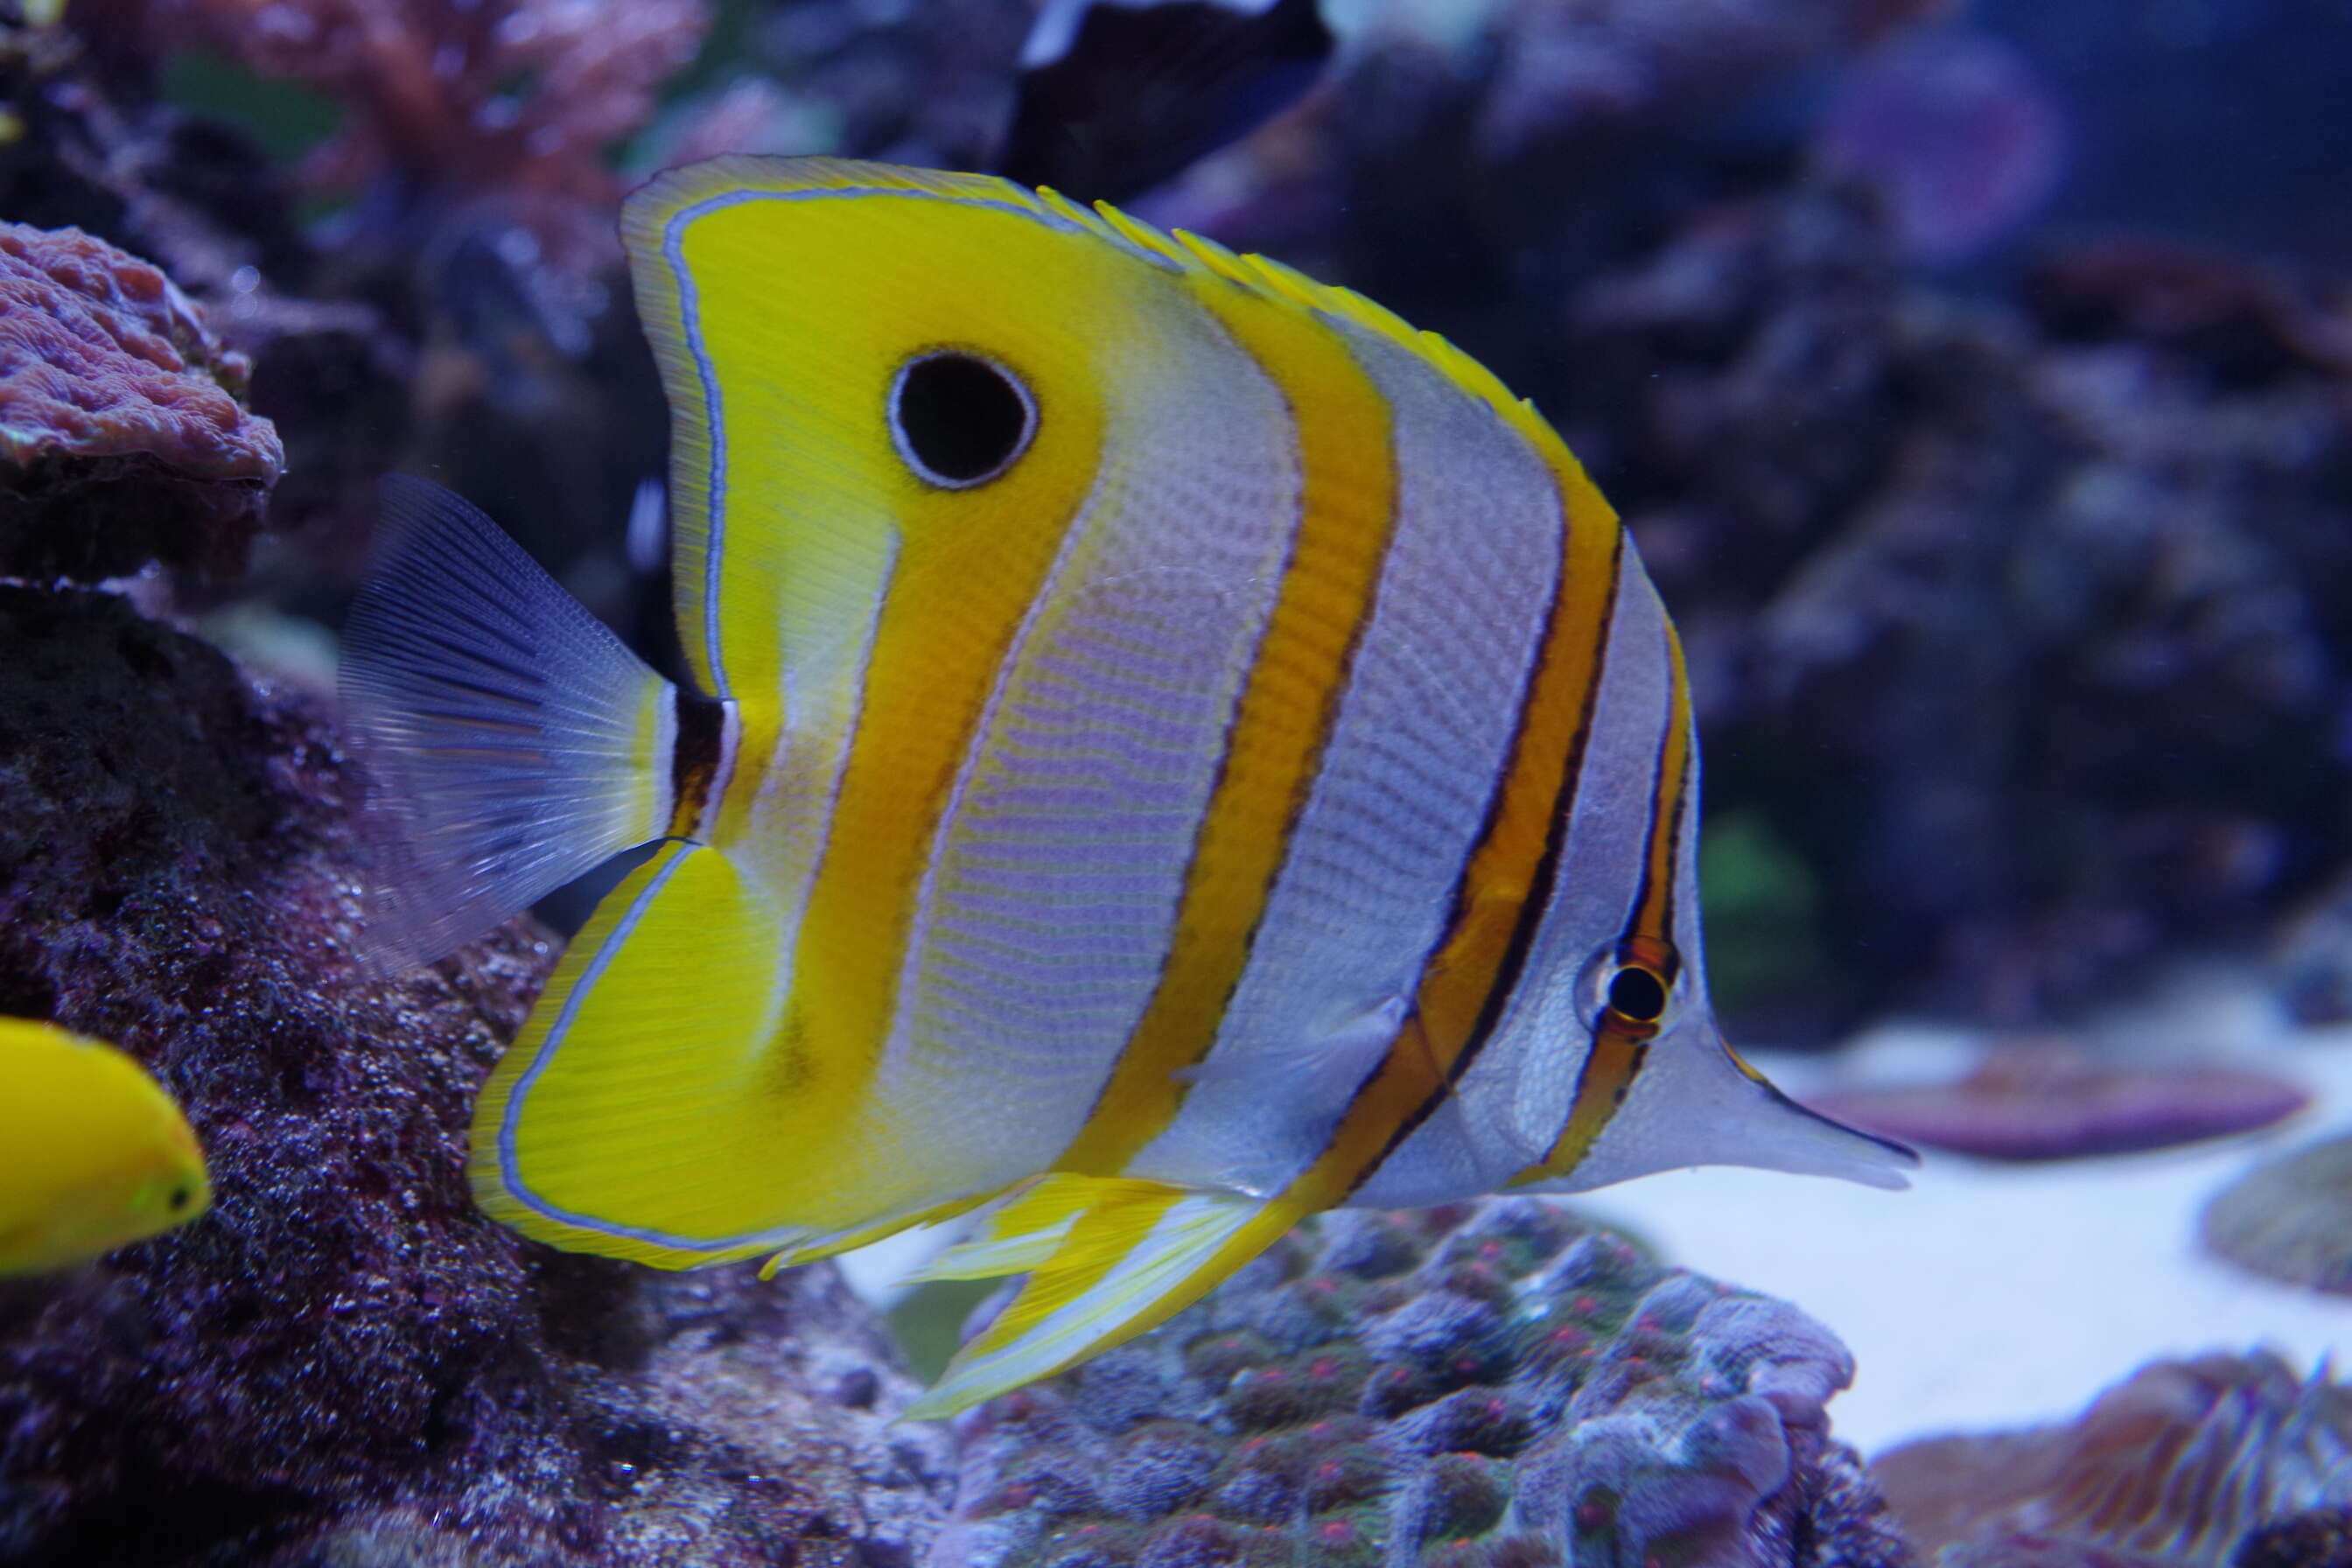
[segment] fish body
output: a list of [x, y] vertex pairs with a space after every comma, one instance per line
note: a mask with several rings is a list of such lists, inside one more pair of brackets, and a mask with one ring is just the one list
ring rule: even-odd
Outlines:
[[209, 1206], [210, 1194], [202, 1150], [176, 1104], [139, 1064], [113, 1047], [30, 1019], [0, 1018], [0, 1277], [65, 1268], [194, 1219]]
[[1052, 1371], [1164, 1320], [1317, 1209], [1583, 1188], [1689, 1163], [1747, 1163], [1899, 1186], [1909, 1153], [1795, 1108], [1727, 1052], [1706, 1008], [1694, 881], [1697, 763], [1680, 649], [1621, 525], [1549, 426], [1465, 356], [1363, 300], [1271, 263], [994, 179], [824, 160], [735, 158], [667, 174], [633, 197], [624, 220], [636, 291], [673, 405], [674, 582], [692, 690], [647, 670], [462, 501], [409, 480], [392, 485], [393, 545], [352, 617], [344, 683], [402, 854], [383, 926], [388, 962], [432, 956], [624, 847], [660, 840], [580, 932], [478, 1108], [473, 1174], [488, 1211], [542, 1241], [679, 1268], [761, 1255], [799, 1262], [986, 1204], [988, 1223], [934, 1274], [1032, 1273], [1024, 1290], [958, 1358], [923, 1408], [945, 1412]]

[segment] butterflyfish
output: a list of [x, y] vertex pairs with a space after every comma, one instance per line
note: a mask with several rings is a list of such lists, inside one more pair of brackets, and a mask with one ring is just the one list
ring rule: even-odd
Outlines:
[[1683, 655], [1623, 529], [1553, 430], [1465, 355], [1360, 298], [1265, 260], [995, 178], [830, 160], [730, 157], [658, 176], [625, 207], [632, 281], [671, 400], [674, 605], [690, 679], [673, 684], [639, 661], [470, 506], [421, 481], [388, 480], [388, 545], [351, 615], [343, 682], [394, 844], [379, 963], [430, 958], [625, 848], [657, 846], [595, 909], [478, 1103], [471, 1173], [488, 1212], [541, 1242], [679, 1268], [765, 1255], [795, 1264], [986, 1205], [981, 1230], [930, 1273], [1030, 1278], [917, 1408], [945, 1414], [1076, 1362], [1168, 1319], [1316, 1210], [1582, 1189], [1700, 1163], [1745, 1164], [1900, 1187], [1910, 1152], [1800, 1110], [1728, 1052], [1708, 1011], [1696, 896], [1697, 763]]
[[117, 1048], [41, 1022], [0, 1017], [0, 1277], [62, 1269], [193, 1220], [210, 1205], [210, 1190], [200, 1143], [173, 1099], [136, 1061]]

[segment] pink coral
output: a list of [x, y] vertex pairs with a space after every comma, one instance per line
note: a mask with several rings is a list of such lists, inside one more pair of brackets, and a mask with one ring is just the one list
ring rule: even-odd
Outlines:
[[208, 334], [189, 303], [157, 268], [81, 232], [0, 224], [0, 571], [27, 576], [104, 576], [134, 570], [150, 558], [219, 572], [240, 563], [269, 486], [284, 467], [276, 429], [237, 403], [247, 366]]
[[705, 0], [147, 0], [144, 20], [156, 45], [215, 48], [258, 74], [293, 79], [323, 92], [350, 111], [340, 135], [314, 158], [310, 174], [321, 184], [348, 184], [385, 167], [467, 191], [502, 184], [588, 197], [609, 195], [612, 181], [601, 155], [650, 115], [655, 88], [694, 57], [709, 20]]

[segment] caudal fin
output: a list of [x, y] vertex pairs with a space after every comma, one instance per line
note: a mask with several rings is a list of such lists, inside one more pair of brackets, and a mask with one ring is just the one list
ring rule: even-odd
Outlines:
[[382, 485], [385, 544], [346, 623], [339, 687], [369, 784], [367, 814], [377, 855], [365, 962], [386, 973], [440, 956], [621, 851], [661, 836], [671, 817], [676, 692], [473, 506], [429, 481], [394, 476]]
[[941, 1417], [1048, 1374], [1153, 1328], [1196, 1300], [1283, 1235], [1302, 1215], [1297, 1206], [1230, 1194], [1192, 1192], [1148, 1182], [1055, 1175], [1006, 1203], [982, 1238], [942, 1257], [925, 1274], [934, 1278], [969, 1278], [1034, 1267], [1035, 1273], [990, 1326], [957, 1354], [936, 1384], [907, 1412], [909, 1417]]

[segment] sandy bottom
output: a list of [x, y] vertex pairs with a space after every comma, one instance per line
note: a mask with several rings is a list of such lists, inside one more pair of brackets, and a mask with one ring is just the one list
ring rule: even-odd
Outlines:
[[[1664, 1173], [1569, 1201], [1570, 1207], [1638, 1232], [1675, 1263], [1793, 1301], [1838, 1331], [1857, 1357], [1856, 1383], [1831, 1406], [1836, 1430], [1868, 1454], [1916, 1436], [2059, 1420], [2150, 1358], [2269, 1344], [2303, 1370], [2327, 1354], [2352, 1363], [2352, 1300], [2272, 1285], [2204, 1255], [2195, 1243], [2195, 1215], [2209, 1196], [2263, 1155], [2352, 1124], [2352, 1027], [2288, 1034], [2210, 1007], [2169, 1014], [2167, 1025], [2305, 1081], [2315, 1096], [2310, 1111], [2263, 1134], [2157, 1153], [2020, 1167], [1932, 1154], [1909, 1192], [1888, 1193], [1837, 1182], [1728, 1168]], [[1836, 1065], [1759, 1058], [1765, 1073], [1799, 1094], [1824, 1073], [1879, 1079], [1937, 1075], [1953, 1068], [1975, 1042], [1918, 1031], [1882, 1031]], [[951, 1238], [920, 1232], [893, 1238], [845, 1259], [854, 1287], [886, 1305], [903, 1274]]]
[[[2073, 1415], [2095, 1394], [2154, 1357], [2270, 1345], [2304, 1371], [2326, 1355], [2352, 1362], [2352, 1299], [2277, 1286], [2206, 1255], [2196, 1242], [2196, 1217], [2205, 1200], [2263, 1156], [2352, 1125], [2352, 1028], [2315, 1030], [2252, 1043], [2224, 1023], [2215, 1033], [2240, 1037], [2231, 1054], [2303, 1080], [2315, 1093], [2311, 1110], [2266, 1133], [2146, 1154], [2032, 1165], [2001, 1164], [1931, 1152], [1909, 1192], [1888, 1193], [1833, 1181], [1722, 1168], [1671, 1173], [1570, 1200], [1570, 1207], [1637, 1230], [1677, 1263], [1791, 1300], [1838, 1331], [1857, 1357], [1855, 1384], [1831, 1406], [1835, 1429], [1869, 1454], [1907, 1438], [1952, 1431], [2010, 1427]], [[1946, 1051], [1942, 1042], [1889, 1033], [1864, 1049], [1867, 1077], [1900, 1077]], [[1806, 1064], [1763, 1059], [1765, 1073], [1801, 1093]]]

